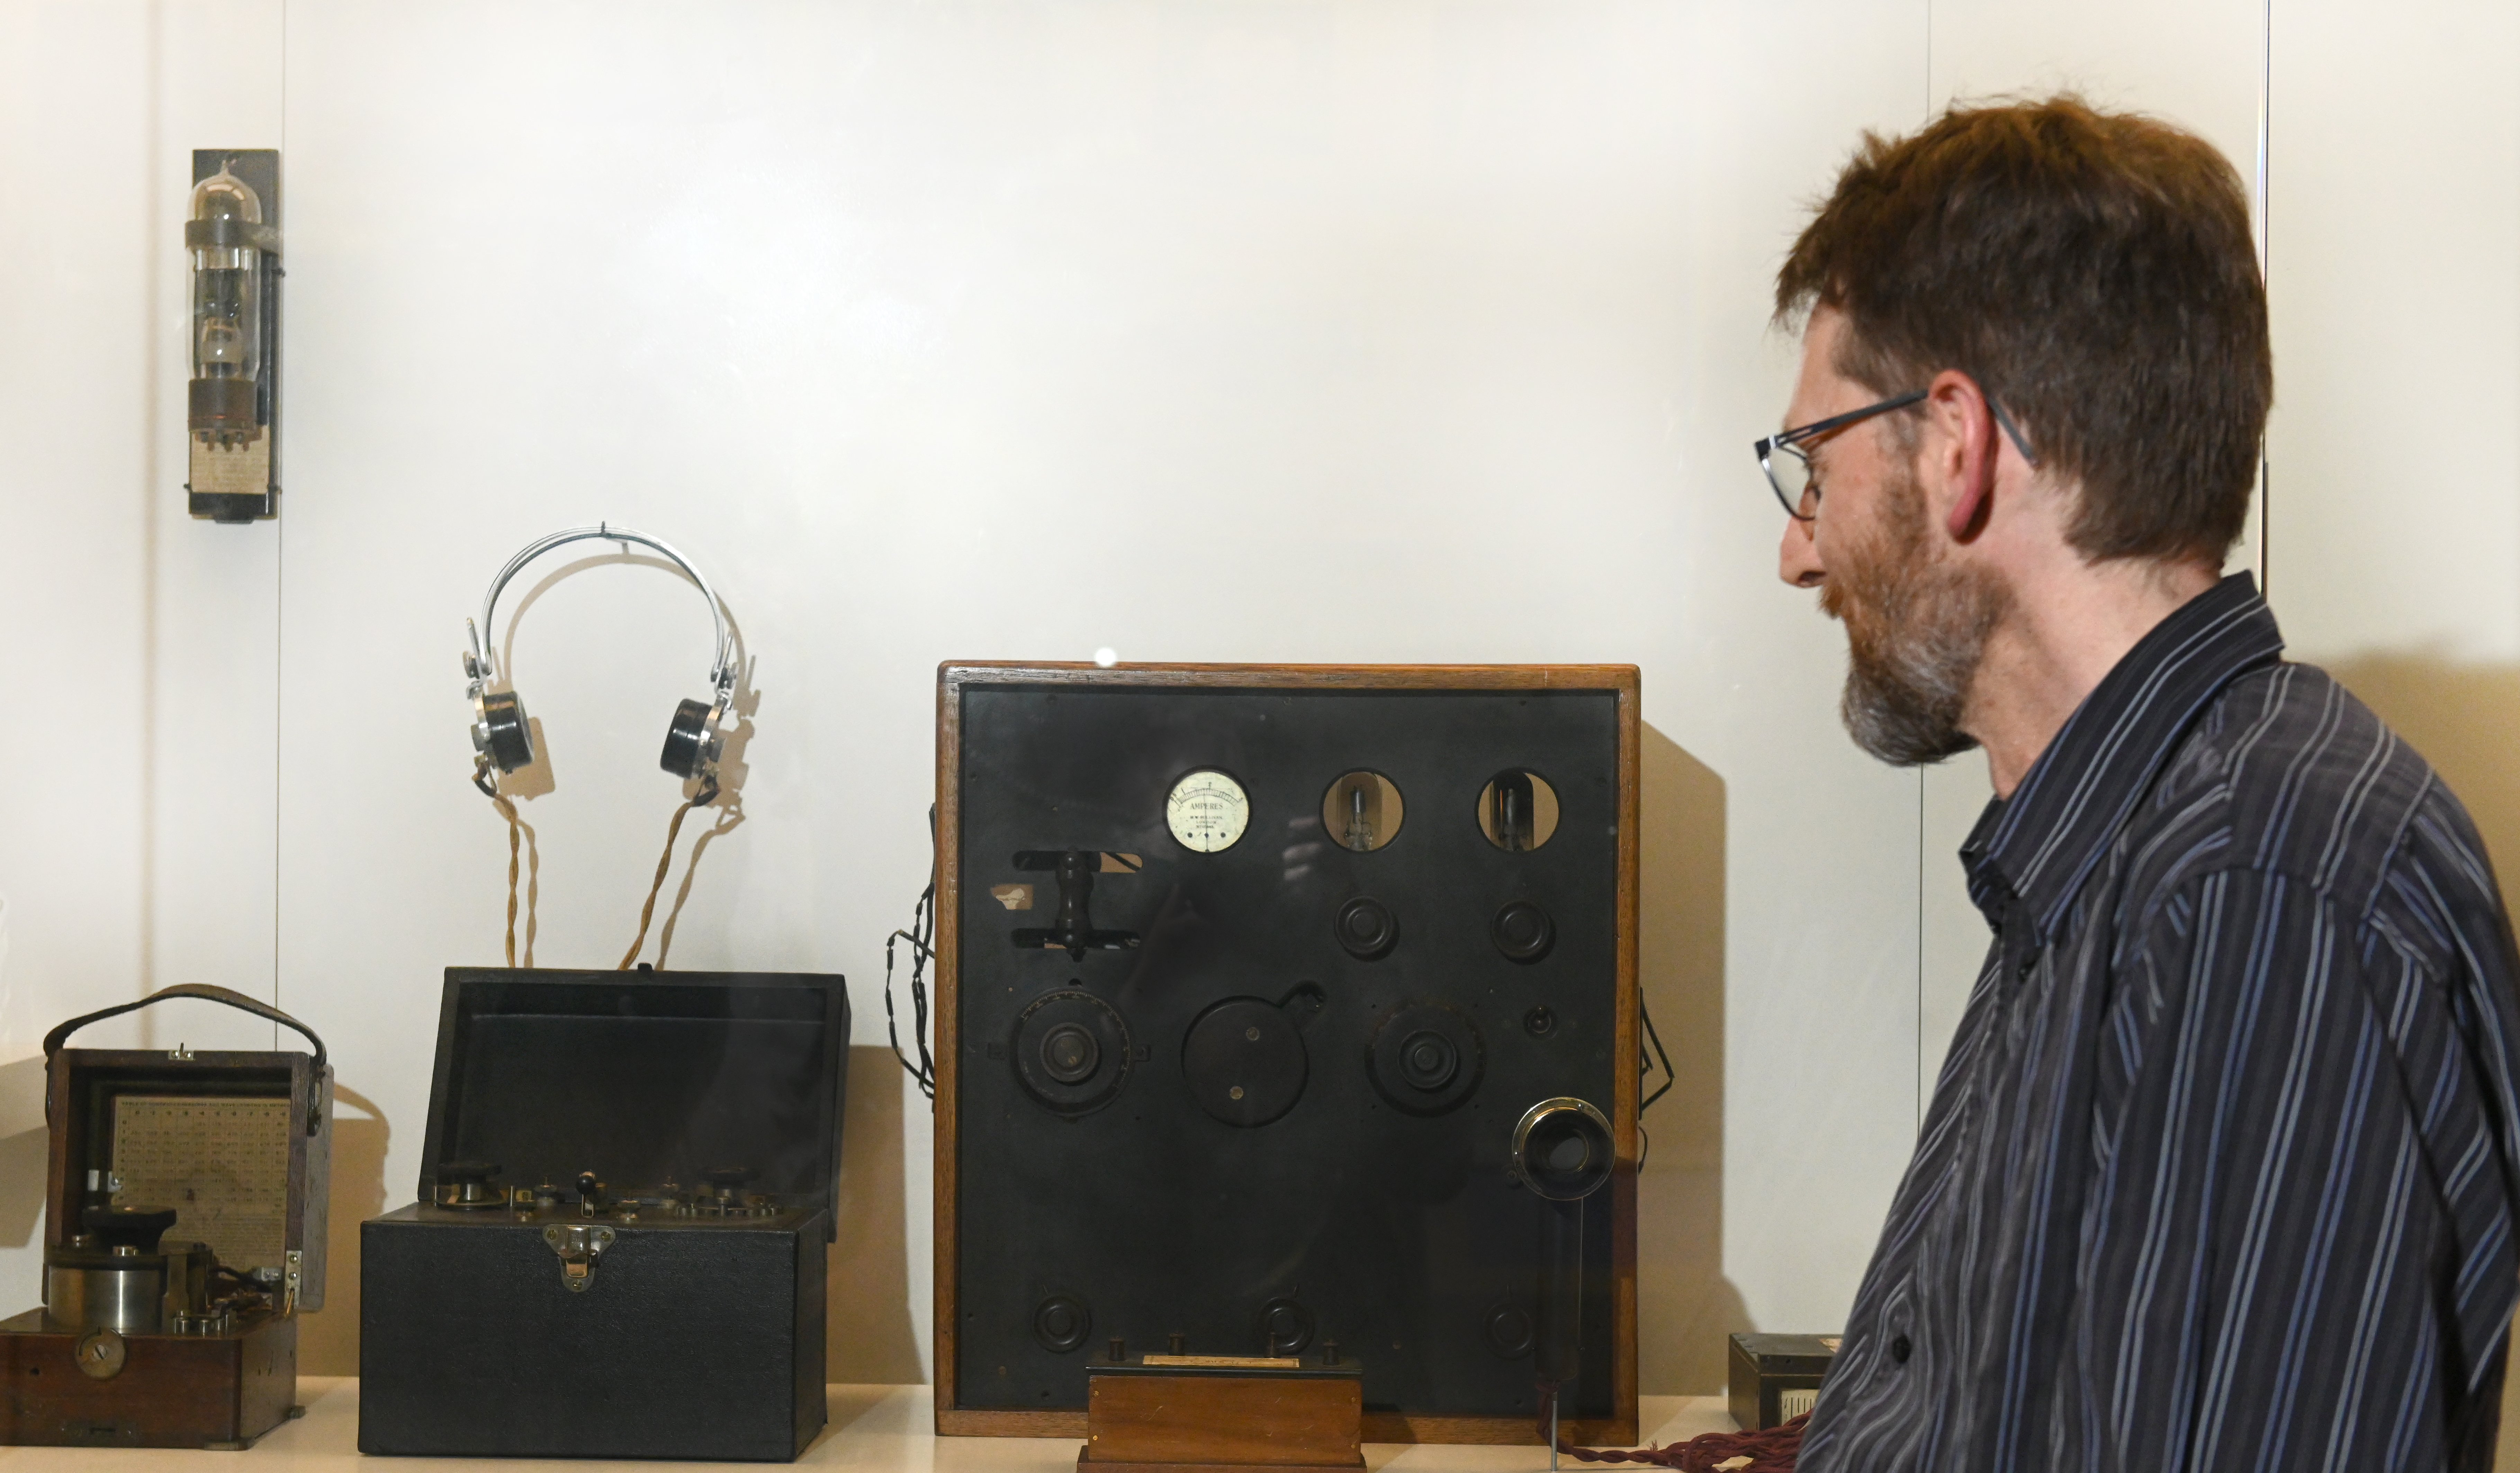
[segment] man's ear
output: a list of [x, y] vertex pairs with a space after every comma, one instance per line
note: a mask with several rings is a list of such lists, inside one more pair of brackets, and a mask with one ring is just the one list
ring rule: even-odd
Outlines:
[[1967, 543], [1981, 534], [1992, 513], [1999, 446], [1995, 436], [2000, 432], [1983, 392], [1969, 376], [1951, 369], [1938, 374], [1929, 385], [1924, 406], [1928, 422], [1939, 433], [1932, 437], [1934, 469], [1944, 479], [1949, 502], [1945, 527], [1954, 541]]

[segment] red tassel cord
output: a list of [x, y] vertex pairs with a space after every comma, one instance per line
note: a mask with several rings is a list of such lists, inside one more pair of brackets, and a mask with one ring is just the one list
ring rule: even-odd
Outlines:
[[[1773, 1428], [1745, 1432], [1705, 1434], [1675, 1445], [1638, 1450], [1588, 1450], [1559, 1441], [1557, 1451], [1585, 1462], [1652, 1464], [1688, 1473], [1793, 1473], [1802, 1436], [1810, 1415], [1806, 1412]], [[1544, 1444], [1549, 1438], [1555, 1388], [1543, 1387], [1539, 1427]]]

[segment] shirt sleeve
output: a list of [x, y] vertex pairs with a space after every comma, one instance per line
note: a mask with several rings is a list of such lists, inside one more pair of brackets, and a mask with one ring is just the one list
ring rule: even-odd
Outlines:
[[[2514, 1272], [2498, 1118], [2457, 977], [2368, 925], [2356, 928], [2314, 886], [2283, 874], [2237, 868], [2194, 876], [2168, 893], [2141, 926], [2095, 1043], [2091, 1190], [2082, 1208], [2071, 1343], [2061, 1348], [2051, 1428], [2056, 1465], [2148, 1470], [2449, 1467], [2473, 1455], [2478, 1415], [2488, 1461]], [[2462, 1223], [2458, 1196], [2490, 1174], [2491, 1224]]]

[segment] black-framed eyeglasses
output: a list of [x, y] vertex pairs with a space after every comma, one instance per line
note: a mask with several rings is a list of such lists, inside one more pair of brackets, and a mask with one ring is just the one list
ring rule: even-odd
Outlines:
[[[1821, 494], [1808, 454], [1801, 446], [1864, 420], [1909, 407], [1927, 398], [1928, 390], [1916, 390], [1888, 398], [1867, 406], [1762, 438], [1754, 442], [1754, 453], [1778, 500], [1789, 516], [1802, 521], [1816, 520]], [[1992, 395], [1986, 397], [1993, 417], [2029, 465], [2036, 468], [2039, 463], [2023, 435]]]

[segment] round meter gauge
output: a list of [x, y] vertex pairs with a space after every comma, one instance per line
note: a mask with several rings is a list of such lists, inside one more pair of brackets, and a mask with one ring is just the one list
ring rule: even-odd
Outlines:
[[1166, 802], [1166, 818], [1172, 835], [1184, 846], [1198, 853], [1216, 853], [1231, 847], [1242, 836], [1249, 819], [1249, 802], [1243, 787], [1231, 776], [1216, 770], [1196, 770], [1186, 775], [1175, 783]]

